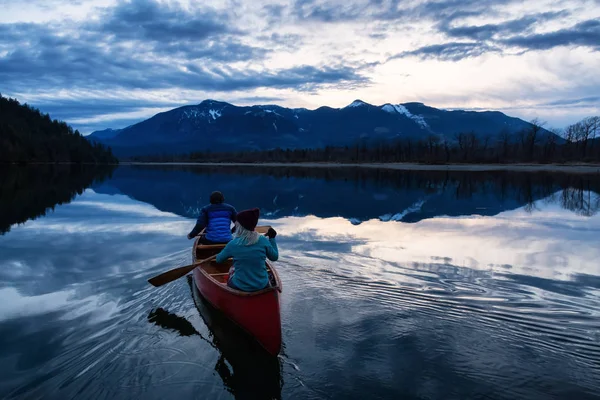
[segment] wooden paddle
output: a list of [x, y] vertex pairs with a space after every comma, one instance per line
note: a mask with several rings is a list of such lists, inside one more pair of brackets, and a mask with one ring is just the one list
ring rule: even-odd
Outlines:
[[164, 285], [186, 275], [197, 267], [201, 264], [215, 259], [217, 254], [193, 264], [182, 267], [176, 268], [169, 271], [163, 273], [152, 278], [148, 279], [148, 282], [154, 286], [157, 287]]

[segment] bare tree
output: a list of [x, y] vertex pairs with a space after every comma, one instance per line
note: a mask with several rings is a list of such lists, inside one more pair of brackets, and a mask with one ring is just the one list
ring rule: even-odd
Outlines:
[[594, 145], [594, 140], [598, 136], [600, 127], [600, 117], [596, 116], [586, 118], [580, 122], [581, 126], [582, 154], [583, 159], [587, 156], [588, 146], [591, 143], [592, 148]]
[[545, 122], [541, 121], [537, 118], [530, 121], [530, 127], [527, 132], [525, 138], [525, 147], [528, 159], [532, 160], [534, 156], [535, 148], [537, 142], [539, 138], [539, 135]]
[[447, 164], [448, 162], [449, 164], [451, 151], [450, 150], [450, 146], [447, 139], [444, 139], [443, 142], [444, 145], [445, 161]]
[[502, 162], [506, 162], [509, 152], [509, 148], [511, 139], [511, 135], [510, 133], [507, 129], [503, 129], [500, 133], [499, 135], [499, 139], [501, 146], [501, 160]]
[[579, 150], [579, 155], [583, 161], [591, 150], [589, 148], [594, 146], [595, 139], [600, 133], [600, 117], [589, 117], [569, 126], [565, 130], [565, 137], [567, 140], [569, 147], [574, 147]]
[[547, 136], [547, 139], [544, 145], [544, 154], [543, 156], [546, 161], [550, 162], [555, 160], [555, 157], [557, 145], [557, 138], [562, 136], [561, 129], [550, 129], [551, 134]]

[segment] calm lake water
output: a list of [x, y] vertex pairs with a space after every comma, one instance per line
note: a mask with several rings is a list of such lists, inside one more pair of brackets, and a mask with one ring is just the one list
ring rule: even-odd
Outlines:
[[[122, 166], [112, 172], [94, 173], [66, 168], [55, 170], [29, 168], [2, 170], [0, 204], [0, 363], [0, 399], [216, 399], [241, 398], [329, 399], [597, 399], [600, 387], [600, 177], [564, 174], [409, 172], [350, 169], [333, 170]], [[186, 239], [199, 209], [216, 188], [224, 192], [227, 201], [239, 209], [257, 206], [262, 209], [262, 223], [276, 227], [281, 258], [276, 265], [283, 281], [282, 316], [284, 348], [279, 358], [270, 358], [204, 301], [186, 278], [156, 289], [147, 284], [148, 277], [191, 262], [191, 242]]]

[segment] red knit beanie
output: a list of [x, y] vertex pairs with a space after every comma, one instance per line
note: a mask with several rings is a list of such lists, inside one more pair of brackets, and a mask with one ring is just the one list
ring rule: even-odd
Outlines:
[[252, 209], [244, 210], [239, 212], [236, 219], [239, 224], [246, 229], [250, 231], [254, 231], [254, 230], [257, 225], [260, 213], [260, 211], [257, 207]]

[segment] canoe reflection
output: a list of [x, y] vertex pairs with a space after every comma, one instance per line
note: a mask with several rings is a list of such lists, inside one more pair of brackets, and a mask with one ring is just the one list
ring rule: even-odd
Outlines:
[[278, 357], [270, 355], [251, 337], [205, 300], [201, 295], [189, 276], [188, 281], [197, 309], [211, 333], [210, 339], [221, 355], [216, 365], [215, 369], [222, 379], [228, 390], [238, 399], [281, 399], [282, 382], [281, 367]]
[[210, 333], [209, 338], [205, 337], [193, 327], [191, 323], [184, 318], [160, 308], [151, 311], [148, 316], [148, 321], [166, 329], [172, 329], [182, 336], [197, 336], [206, 341], [219, 352], [220, 356], [214, 368], [223, 381], [227, 390], [233, 394], [236, 399], [280, 399], [283, 382], [281, 372], [281, 365], [278, 358], [269, 354], [252, 338], [220, 312], [204, 300], [188, 275], [188, 280], [195, 304]]
[[191, 323], [184, 318], [160, 308], [156, 308], [158, 309], [152, 310], [148, 316], [148, 321], [153, 323], [163, 328], [177, 331], [182, 336], [189, 336], [198, 335], [205, 339], [193, 326]]

